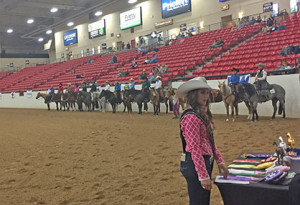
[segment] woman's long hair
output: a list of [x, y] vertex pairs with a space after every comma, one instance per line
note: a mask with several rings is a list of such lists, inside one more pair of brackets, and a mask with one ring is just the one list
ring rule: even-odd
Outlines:
[[207, 107], [207, 114], [203, 113], [202, 107], [198, 102], [198, 90], [193, 90], [189, 92], [188, 91], [187, 98], [187, 104], [191, 106], [191, 107], [198, 115], [202, 117], [205, 121], [204, 123], [205, 123], [207, 127], [207, 131], [209, 131], [210, 133], [211, 127], [211, 123], [213, 123], [212, 114], [209, 107], [209, 103], [208, 101], [206, 105]]

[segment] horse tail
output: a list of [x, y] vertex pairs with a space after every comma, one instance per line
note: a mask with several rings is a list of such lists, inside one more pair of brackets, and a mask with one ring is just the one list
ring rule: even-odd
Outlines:
[[278, 114], [281, 115], [283, 110], [283, 106], [282, 103], [279, 103], [279, 105]]

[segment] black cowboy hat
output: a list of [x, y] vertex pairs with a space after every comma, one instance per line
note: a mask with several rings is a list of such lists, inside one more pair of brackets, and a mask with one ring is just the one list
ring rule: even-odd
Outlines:
[[239, 71], [239, 69], [235, 68], [233, 68], [232, 71], [240, 72]]

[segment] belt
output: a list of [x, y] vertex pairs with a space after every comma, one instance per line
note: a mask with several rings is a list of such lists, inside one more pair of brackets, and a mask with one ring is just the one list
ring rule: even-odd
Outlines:
[[[203, 155], [204, 160], [205, 158], [209, 159], [211, 165], [213, 163], [214, 159], [213, 155]], [[186, 161], [186, 157], [187, 155], [191, 155], [191, 153], [189, 152], [185, 152], [187, 153], [182, 153], [181, 156], [181, 161], [185, 162]]]

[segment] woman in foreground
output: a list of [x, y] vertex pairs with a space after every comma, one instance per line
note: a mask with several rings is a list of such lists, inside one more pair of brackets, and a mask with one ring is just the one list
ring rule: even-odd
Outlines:
[[212, 188], [211, 174], [212, 174], [214, 160], [216, 160], [220, 172], [226, 179], [228, 172], [223, 159], [214, 141], [212, 115], [209, 109], [208, 101], [211, 88], [207, 83], [205, 78], [201, 77], [198, 77], [184, 83], [178, 88], [177, 93], [178, 97], [187, 97], [187, 109], [182, 113], [180, 125], [181, 131], [181, 136], [183, 147], [183, 153], [181, 159], [181, 171], [187, 182], [190, 205], [208, 205], [210, 202], [210, 191]]

